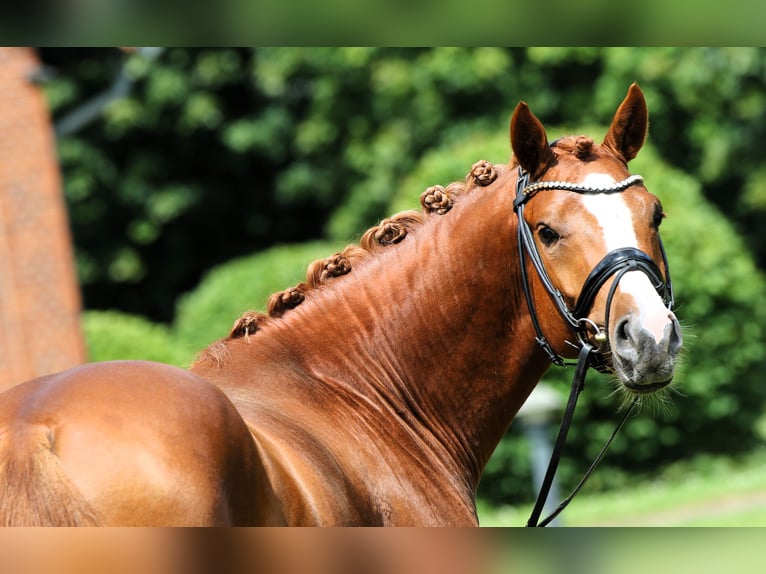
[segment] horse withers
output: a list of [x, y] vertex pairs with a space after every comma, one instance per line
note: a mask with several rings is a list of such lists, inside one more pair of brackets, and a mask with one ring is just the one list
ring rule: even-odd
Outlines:
[[626, 166], [643, 145], [647, 128], [646, 102], [635, 84], [620, 105], [601, 144], [586, 136], [565, 137], [549, 144], [545, 129], [524, 102], [516, 107], [511, 122], [512, 159], [506, 165], [476, 162], [463, 182], [429, 188], [421, 197], [423, 212], [398, 213], [365, 233], [360, 244], [310, 265], [305, 281], [269, 298], [268, 313], [244, 313], [227, 336], [204, 350], [189, 371], [152, 363], [130, 361], [88, 365], [19, 385], [0, 396], [0, 524], [67, 524], [436, 525], [477, 525], [475, 493], [483, 468], [517, 412], [549, 365], [575, 356], [585, 344], [595, 347], [598, 368], [613, 372], [628, 396], [657, 392], [670, 383], [681, 341], [659, 229], [663, 214], [660, 202]]

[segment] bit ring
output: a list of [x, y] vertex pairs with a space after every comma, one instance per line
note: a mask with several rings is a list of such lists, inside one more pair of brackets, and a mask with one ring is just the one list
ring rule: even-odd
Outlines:
[[[608, 339], [607, 333], [593, 321], [587, 317], [583, 317], [578, 319], [578, 323], [582, 325], [583, 324], [592, 328], [594, 332], [593, 339], [600, 347], [606, 343]], [[585, 343], [582, 333], [578, 333], [578, 337], [581, 343]]]

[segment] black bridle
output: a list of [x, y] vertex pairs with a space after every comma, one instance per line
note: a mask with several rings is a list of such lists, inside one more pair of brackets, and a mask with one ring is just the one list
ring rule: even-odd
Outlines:
[[[541, 282], [564, 320], [576, 335], [577, 342], [566, 341], [573, 347], [580, 349], [569, 398], [549, 464], [535, 505], [526, 526], [545, 526], [557, 516], [570, 502], [602, 459], [615, 436], [626, 422], [636, 404], [634, 400], [593, 463], [573, 491], [549, 517], [540, 521], [540, 515], [547, 498], [563, 449], [578, 397], [583, 388], [587, 369], [591, 366], [602, 371], [606, 370], [607, 362], [604, 353], [608, 340], [609, 314], [617, 285], [624, 275], [631, 271], [640, 271], [646, 274], [668, 308], [672, 308], [674, 299], [665, 251], [660, 239], [660, 246], [665, 272], [664, 276], [655, 261], [641, 250], [631, 247], [619, 248], [608, 253], [594, 268], [585, 280], [573, 309], [569, 307], [563, 295], [555, 286], [548, 275], [534, 240], [532, 231], [524, 218], [524, 205], [533, 195], [542, 190], [565, 190], [583, 194], [618, 193], [644, 180], [637, 174], [609, 186], [592, 186], [560, 181], [542, 181], [530, 183], [529, 174], [519, 167], [514, 208], [518, 221], [518, 245], [522, 281], [526, 300], [536, 333], [536, 341], [554, 365], [562, 366], [570, 365], [556, 352], [543, 334], [532, 295], [527, 270], [527, 258], [531, 261]], [[607, 296], [605, 318], [603, 329], [587, 317], [601, 288], [614, 276]], [[594, 339], [600, 346], [597, 350], [589, 341], [588, 328], [595, 330]]]
[[[587, 318], [599, 291], [612, 276], [617, 275], [616, 280], [629, 271], [640, 270], [648, 276], [655, 289], [669, 308], [673, 307], [673, 294], [664, 247], [660, 244], [665, 272], [665, 277], [652, 258], [641, 250], [631, 247], [619, 248], [608, 253], [592, 270], [582, 287], [574, 309], [570, 309], [563, 295], [553, 284], [547, 273], [533, 237], [533, 233], [524, 218], [525, 203], [538, 192], [544, 190], [565, 190], [584, 194], [607, 193], [618, 193], [644, 180], [640, 175], [633, 175], [610, 186], [587, 186], [570, 182], [552, 181], [529, 182], [529, 174], [519, 167], [514, 208], [518, 221], [518, 244], [521, 273], [525, 296], [536, 333], [536, 340], [552, 362], [560, 367], [566, 364], [563, 358], [555, 352], [545, 337], [540, 326], [531, 292], [526, 263], [527, 256], [532, 263], [542, 283], [563, 319], [577, 335], [579, 345], [569, 342], [578, 349], [588, 337], [588, 327], [595, 328], [597, 336], [603, 331]], [[611, 296], [607, 302], [607, 315], [611, 306]], [[613, 281], [612, 296], [618, 281]], [[609, 329], [607, 321], [603, 329]]]

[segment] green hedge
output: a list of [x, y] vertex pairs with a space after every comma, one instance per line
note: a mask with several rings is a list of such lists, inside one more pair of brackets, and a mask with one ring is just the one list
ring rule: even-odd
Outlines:
[[253, 255], [236, 259], [212, 269], [195, 290], [183, 296], [179, 301], [174, 329], [178, 338], [186, 344], [199, 349], [228, 334], [234, 321], [244, 312], [250, 310], [265, 310], [268, 297], [273, 293], [294, 285], [304, 280], [307, 267], [313, 260], [331, 255], [344, 246], [338, 242], [311, 242], [303, 244], [278, 246]]
[[[645, 409], [628, 424], [589, 484], [589, 488], [616, 487], [636, 473], [651, 474], [657, 467], [702, 452], [733, 454], [749, 450], [760, 440], [754, 429], [765, 408], [766, 387], [761, 383], [766, 362], [766, 281], [728, 219], [702, 196], [699, 183], [663, 162], [649, 144], [631, 165], [632, 171], [643, 175], [648, 188], [661, 198], [668, 217], [662, 228], [676, 293], [676, 311], [685, 331], [685, 350], [676, 378], [678, 391], [665, 405]], [[463, 177], [476, 159], [506, 162], [509, 156], [508, 136], [498, 132], [479, 134], [443, 147], [426, 155], [403, 185], [391, 205], [398, 210], [416, 206], [419, 193], [429, 185], [444, 184]], [[573, 486], [615, 426], [620, 399], [612, 396], [613, 386], [606, 377], [591, 373], [579, 405], [561, 470], [564, 486]], [[513, 426], [489, 463], [480, 491], [481, 495], [495, 503], [517, 501], [531, 496], [528, 448], [517, 428]], [[572, 370], [552, 368], [545, 377], [565, 399], [571, 379]], [[605, 128], [577, 130], [576, 133], [604, 134]], [[569, 130], [551, 130], [550, 139], [573, 132]]]
[[100, 361], [131, 359], [152, 360], [187, 368], [194, 359], [195, 353], [194, 349], [180, 341], [167, 326], [150, 322], [145, 318], [114, 311], [87, 311], [83, 314], [82, 323], [88, 354], [88, 360], [93, 362]]

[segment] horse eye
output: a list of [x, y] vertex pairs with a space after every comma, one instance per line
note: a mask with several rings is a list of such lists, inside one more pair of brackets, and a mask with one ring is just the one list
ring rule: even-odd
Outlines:
[[655, 229], [659, 228], [662, 222], [665, 217], [665, 213], [660, 205], [656, 205], [653, 216], [653, 220], [652, 224]]
[[560, 239], [560, 235], [556, 231], [549, 227], [544, 225], [541, 225], [538, 230], [538, 236], [542, 242], [545, 246], [549, 247], [553, 244]]

